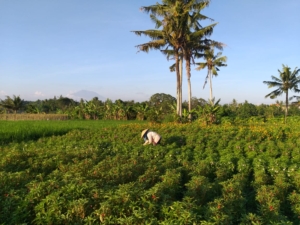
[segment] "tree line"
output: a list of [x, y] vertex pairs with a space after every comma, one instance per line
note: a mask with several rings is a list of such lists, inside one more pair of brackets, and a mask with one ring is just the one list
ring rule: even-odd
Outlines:
[[[0, 100], [0, 113], [4, 113], [11, 114], [15, 113], [22, 114], [26, 113], [35, 114], [67, 114], [69, 119], [102, 120], [146, 120], [156, 122], [190, 122], [196, 120], [201, 120], [208, 124], [215, 124], [225, 122], [231, 122], [238, 120], [253, 118], [260, 120], [267, 120], [271, 118], [282, 118], [285, 114], [285, 103], [277, 101], [272, 105], [265, 104], [255, 105], [246, 101], [239, 104], [234, 98], [231, 103], [224, 104], [220, 104], [220, 100], [210, 99], [206, 100], [194, 97], [191, 98], [191, 103], [193, 110], [189, 111], [189, 103], [185, 100], [182, 105], [182, 115], [180, 118], [177, 113], [176, 98], [168, 94], [162, 93], [156, 93], [150, 97], [148, 101], [139, 102], [131, 101], [124, 101], [120, 99], [113, 101], [109, 99], [104, 101], [100, 100], [96, 97], [88, 101], [82, 99], [78, 101], [65, 97], [61, 96], [43, 100], [31, 101], [25, 101], [19, 96], [6, 96], [6, 99]], [[299, 103], [289, 104], [289, 116], [300, 115]]]

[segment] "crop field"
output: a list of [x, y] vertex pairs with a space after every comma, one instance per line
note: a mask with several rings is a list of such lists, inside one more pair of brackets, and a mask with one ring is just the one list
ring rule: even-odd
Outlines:
[[[47, 137], [52, 136], [63, 135], [74, 129], [82, 130], [85, 129], [94, 129], [94, 130], [118, 125], [123, 124], [130, 124], [134, 122], [130, 121], [95, 121], [89, 121], [85, 120], [81, 121], [75, 121], [68, 120], [64, 121], [4, 121], [0, 121], [0, 145], [2, 144], [13, 142], [19, 142], [32, 140], [36, 140], [42, 137]], [[144, 123], [141, 121], [136, 121], [133, 123]]]
[[0, 114], [0, 120], [18, 121], [21, 120], [48, 120], [66, 120], [68, 119], [68, 115], [62, 114], [26, 114], [8, 114], [4, 113], [6, 114]]
[[[253, 122], [233, 125], [229, 124], [206, 126], [198, 122], [187, 124], [169, 123], [155, 124], [142, 122], [118, 121], [0, 121], [0, 224], [142, 224], [200, 224], [204, 225], [223, 224], [242, 224], [247, 225], [270, 224], [300, 224], [300, 119], [290, 119], [286, 125], [281, 122]], [[144, 145], [139, 133], [146, 128], [153, 129], [162, 135], [161, 146]]]

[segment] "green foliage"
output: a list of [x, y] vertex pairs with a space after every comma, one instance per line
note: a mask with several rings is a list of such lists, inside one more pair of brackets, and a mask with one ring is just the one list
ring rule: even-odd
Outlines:
[[0, 106], [1, 106], [7, 110], [9, 111], [11, 110], [15, 113], [19, 110], [24, 106], [24, 100], [21, 99], [20, 96], [16, 96], [14, 95], [12, 99], [10, 96], [6, 96], [6, 99], [4, 100], [0, 100]]
[[[197, 122], [184, 124], [172, 123], [135, 123], [123, 121], [50, 121], [36, 121], [30, 125], [25, 121], [1, 123], [3, 131], [10, 127], [15, 133], [8, 142], [3, 141], [0, 150], [0, 224], [161, 224], [299, 224], [300, 162], [299, 119], [295, 118], [287, 124], [275, 122], [252, 122], [242, 125], [225, 124], [208, 126]], [[146, 126], [162, 134], [161, 146], [143, 146], [140, 133]], [[23, 134], [25, 130], [36, 134], [35, 138]], [[49, 135], [44, 135], [45, 130], [49, 130]]]
[[[67, 133], [72, 130], [77, 129], [81, 130], [84, 129], [100, 129], [104, 127], [109, 127], [118, 125], [123, 124], [134, 123], [128, 121], [107, 121], [109, 120], [101, 121], [89, 121], [83, 120], [81, 121], [12, 121], [14, 122], [8, 121], [0, 121], [0, 145], [6, 144], [12, 142], [18, 142], [34, 140], [38, 140], [39, 138], [63, 135]], [[137, 121], [135, 123], [144, 123], [141, 121]]]
[[221, 99], [220, 99], [215, 102], [215, 98], [214, 97], [211, 101], [210, 98], [203, 107], [198, 107], [198, 110], [195, 110], [199, 116], [199, 118], [204, 120], [207, 125], [215, 124], [219, 122], [218, 117], [219, 119], [219, 111], [221, 107], [219, 104], [219, 103]]
[[[212, 124], [226, 123], [229, 124], [246, 123], [250, 120], [253, 122], [258, 121], [279, 120], [283, 120], [285, 108], [282, 102], [276, 101], [276, 104], [267, 105], [263, 104], [259, 105], [255, 105], [247, 102], [239, 103], [235, 100], [228, 104], [217, 104], [218, 109], [214, 119], [209, 114], [213, 115], [209, 111], [215, 107], [208, 107], [215, 104], [210, 103], [210, 100], [198, 99], [194, 97], [191, 102], [192, 109], [188, 111], [189, 105], [187, 101], [182, 104], [183, 109], [181, 118], [177, 113], [177, 106], [174, 97], [162, 93], [151, 96], [150, 101], [141, 102], [127, 101], [123, 101], [119, 99], [114, 102], [109, 99], [103, 102], [96, 97], [89, 101], [82, 100], [79, 102], [61, 96], [57, 98], [42, 100], [38, 100], [35, 102], [30, 102], [24, 101], [24, 110], [19, 110], [16, 112], [22, 114], [21, 118], [19, 117], [13, 117], [14, 120], [20, 119], [45, 118], [43, 117], [35, 117], [31, 115], [27, 116], [26, 113], [33, 114], [48, 115], [49, 113], [56, 114], [65, 114], [69, 119], [76, 120], [146, 120], [153, 122], [174, 122], [185, 123], [194, 121], [200, 119], [203, 123]], [[289, 107], [290, 115], [291, 119], [296, 116], [300, 116], [300, 110], [298, 106], [298, 102], [293, 102]], [[5, 115], [2, 115], [1, 119], [13, 118], [8, 114], [14, 111], [3, 107], [0, 104], [0, 113]], [[214, 122], [210, 121], [212, 118]]]
[[249, 103], [246, 100], [244, 103], [240, 105], [237, 111], [237, 117], [243, 119], [247, 119], [251, 117], [258, 116], [257, 108], [253, 104]]

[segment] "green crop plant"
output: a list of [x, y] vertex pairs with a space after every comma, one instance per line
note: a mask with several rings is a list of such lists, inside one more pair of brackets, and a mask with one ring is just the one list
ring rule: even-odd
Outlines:
[[[207, 125], [197, 121], [185, 124], [179, 123], [156, 123], [119, 121], [54, 121], [36, 121], [30, 126], [29, 121], [5, 121], [5, 126], [0, 128], [2, 134], [11, 127], [11, 134], [1, 139], [0, 152], [0, 224], [184, 224], [292, 224], [299, 225], [300, 161], [299, 121], [289, 120], [286, 125], [279, 123], [251, 122], [238, 125], [231, 124]], [[155, 130], [163, 136], [160, 146], [143, 146], [143, 141], [140, 137], [140, 133], [145, 127]]]

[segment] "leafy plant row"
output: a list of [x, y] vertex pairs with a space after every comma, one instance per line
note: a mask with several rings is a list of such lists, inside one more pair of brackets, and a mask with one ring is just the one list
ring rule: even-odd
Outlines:
[[152, 224], [299, 224], [300, 210], [300, 143], [298, 139], [300, 130], [296, 123], [289, 127], [277, 124], [255, 124], [244, 126], [225, 125], [221, 126], [203, 126], [199, 124], [147, 124], [150, 128], [159, 132], [163, 138], [160, 146], [143, 146], [140, 137], [140, 131], [146, 127], [140, 124], [131, 124], [93, 129], [73, 130], [61, 136], [42, 137], [35, 141], [9, 144], [0, 148], [0, 224]]

